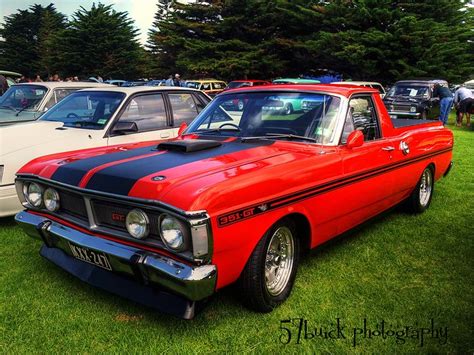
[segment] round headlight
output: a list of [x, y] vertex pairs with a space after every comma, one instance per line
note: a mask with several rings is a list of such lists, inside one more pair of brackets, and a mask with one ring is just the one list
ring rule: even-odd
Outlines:
[[410, 109], [410, 112], [415, 113], [416, 111], [416, 107], [412, 106]]
[[42, 194], [43, 192], [41, 186], [33, 182], [26, 185], [25, 184], [24, 190], [24, 194], [27, 201], [30, 205], [37, 208], [41, 206], [42, 200]]
[[60, 206], [60, 200], [58, 192], [55, 189], [51, 188], [47, 188], [44, 193], [43, 197], [43, 201], [45, 206], [47, 210], [53, 212], [58, 210]]
[[166, 246], [172, 249], [177, 251], [183, 249], [185, 239], [186, 229], [183, 223], [177, 219], [173, 217], [168, 215], [164, 215], [161, 219], [160, 228], [161, 233], [161, 237]]
[[134, 209], [127, 214], [126, 219], [126, 226], [127, 230], [131, 236], [138, 239], [142, 239], [148, 236], [149, 232], [149, 221], [148, 217], [142, 210], [138, 209]]

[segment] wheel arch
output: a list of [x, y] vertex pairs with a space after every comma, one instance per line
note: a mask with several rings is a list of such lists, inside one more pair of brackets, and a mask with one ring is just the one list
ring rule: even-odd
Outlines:
[[303, 255], [308, 253], [311, 247], [311, 227], [310, 223], [308, 219], [304, 214], [297, 212], [293, 212], [286, 215], [279, 219], [276, 223], [284, 219], [288, 219], [292, 220], [295, 226], [296, 230], [297, 238], [299, 238], [301, 243], [300, 244], [301, 249], [300, 250]]

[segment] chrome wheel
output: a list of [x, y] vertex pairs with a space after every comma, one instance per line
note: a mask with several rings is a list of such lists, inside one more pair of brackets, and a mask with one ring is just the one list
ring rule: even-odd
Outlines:
[[293, 267], [295, 255], [295, 250], [293, 235], [290, 229], [285, 226], [281, 226], [274, 232], [272, 236], [266, 252], [265, 265], [265, 282], [268, 293], [273, 296], [279, 296], [285, 288], [289, 282]]
[[420, 183], [419, 194], [419, 201], [421, 206], [427, 206], [430, 200], [431, 194], [432, 194], [433, 180], [431, 170], [427, 169], [425, 169], [422, 175]]

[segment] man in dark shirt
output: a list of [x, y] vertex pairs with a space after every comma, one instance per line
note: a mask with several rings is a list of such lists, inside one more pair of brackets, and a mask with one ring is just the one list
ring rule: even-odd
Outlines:
[[449, 113], [451, 109], [453, 102], [453, 97], [451, 92], [448, 88], [437, 83], [434, 88], [433, 97], [440, 97], [440, 115], [439, 120], [445, 125], [447, 124], [448, 120]]

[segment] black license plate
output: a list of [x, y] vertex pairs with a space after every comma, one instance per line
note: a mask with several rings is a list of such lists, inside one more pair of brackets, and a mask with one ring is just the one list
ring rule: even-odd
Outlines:
[[68, 242], [72, 255], [77, 259], [81, 260], [110, 271], [112, 270], [109, 260], [106, 254], [101, 252], [94, 251], [84, 247], [75, 245], [75, 244]]

